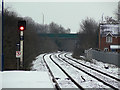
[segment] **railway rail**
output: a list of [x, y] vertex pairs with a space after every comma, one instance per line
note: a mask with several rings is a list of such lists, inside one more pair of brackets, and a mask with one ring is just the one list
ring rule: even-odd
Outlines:
[[[77, 69], [70, 65], [67, 64], [69, 63], [64, 62], [58, 58], [56, 57], [54, 56], [56, 55], [51, 55], [50, 57], [53, 62], [54, 62], [61, 68], [71, 77], [73, 78], [73, 80], [83, 87], [86, 88], [111, 88], [109, 86], [105, 85], [97, 80], [84, 73], [84, 75], [82, 71], [78, 71]], [[81, 75], [81, 74], [86, 76], [87, 78], [87, 82], [86, 81], [84, 82], [82, 77], [82, 82], [80, 77]], [[88, 86], [90, 85], [86, 85], [84, 84], [88, 82], [88, 83], [92, 85]], [[52, 57], [55, 57], [53, 61]]]
[[43, 55], [43, 60], [50, 74], [52, 78], [52, 80], [55, 84], [55, 86], [56, 90], [61, 90], [61, 89], [58, 83], [53, 74], [46, 61], [45, 60], [45, 56], [48, 54], [44, 54], [46, 55]]
[[62, 71], [70, 78], [68, 79], [72, 79], [71, 80], [80, 90], [84, 90], [84, 88], [75, 81], [63, 68], [53, 60], [52, 56], [51, 58], [52, 55], [50, 55], [50, 58]]
[[[48, 62], [50, 61], [50, 63], [53, 63], [56, 69], [57, 66], [57, 69], [56, 70], [60, 71], [65, 74], [70, 83], [73, 83], [77, 88], [77, 90], [80, 89], [80, 90], [84, 90], [86, 88], [80, 84], [74, 77], [75, 77], [74, 75], [72, 76], [67, 68], [62, 65], [62, 63], [67, 65], [68, 63], [68, 66], [72, 67], [74, 68], [72, 68], [75, 73], [75, 70], [79, 70], [80, 72], [84, 73], [90, 77], [91, 77], [97, 80], [103, 84], [104, 87], [104, 85], [106, 86], [113, 89], [118, 90], [119, 90], [119, 86], [120, 82], [118, 81], [120, 81], [117, 77], [117, 80], [116, 78], [106, 74], [105, 72], [105, 75], [103, 71], [101, 74], [101, 70], [99, 73], [99, 70], [95, 70], [95, 69], [91, 67], [89, 68], [90, 67], [81, 63], [67, 56], [68, 55], [64, 53], [60, 53], [56, 54], [52, 53], [53, 54], [44, 54], [43, 56], [43, 60], [52, 78], [52, 80], [55, 84], [55, 88], [58, 90], [64, 89], [60, 86], [59, 78], [56, 77], [54, 73], [54, 70], [50, 67]], [[110, 82], [115, 82], [113, 83], [109, 83], [110, 80], [112, 81]], [[64, 55], [64, 57], [61, 57], [61, 55]], [[95, 74], [96, 71], [99, 74]], [[104, 77], [104, 80], [102, 79], [101, 78], [102, 77]], [[49, 59], [49, 60], [46, 59], [50, 58]], [[107, 79], [111, 79], [109, 80]], [[117, 85], [118, 83], [118, 87]], [[46, 57], [48, 58], [45, 58]], [[86, 66], [88, 67], [85, 67]], [[100, 75], [100, 78], [99, 77]]]
[[110, 75], [106, 73], [94, 68], [81, 63], [82, 62], [78, 62], [78, 61], [71, 58], [66, 55], [68, 54], [63, 55], [70, 60], [71, 60], [79, 64], [91, 69], [103, 74], [107, 76], [116, 80], [120, 82], [120, 79]]
[[[112, 88], [112, 89], [119, 90], [119, 86], [116, 86], [119, 85], [120, 82], [119, 81], [118, 79], [114, 79], [114, 78], [112, 78], [111, 76], [100, 72], [94, 69], [92, 70], [92, 68], [89, 68], [89, 67], [85, 67], [86, 66], [81, 64], [81, 65], [79, 64], [79, 65], [75, 65], [74, 64], [70, 62], [70, 60], [74, 61], [76, 63], [75, 61], [69, 58], [68, 57], [69, 61], [64, 59], [64, 58], [60, 57], [61, 54], [63, 54], [63, 53], [61, 53], [58, 56], [58, 58], [73, 66], [73, 67], [77, 68], [79, 70], [84, 72], [90, 76], [105, 84], [106, 85]], [[90, 71], [93, 71], [93, 70], [96, 71], [98, 74], [96, 74], [94, 75], [94, 74], [91, 74]], [[110, 78], [110, 79], [112, 79], [112, 81], [114, 82], [114, 85], [111, 84], [111, 83], [107, 82], [111, 80], [108, 80]], [[104, 80], [99, 78], [98, 76], [95, 76], [95, 75], [99, 75], [104, 77]], [[109, 77], [109, 78], [106, 77]], [[116, 84], [118, 84], [116, 85]], [[78, 64], [78, 63], [77, 63]], [[83, 66], [84, 66], [84, 67]], [[87, 70], [87, 71], [86, 71]], [[104, 75], [104, 76], [103, 76]], [[108, 80], [108, 81], [107, 80]]]
[[[55, 84], [55, 88], [58, 90], [62, 90], [64, 88], [61, 88], [58, 82], [56, 77], [54, 76], [52, 71], [47, 63], [45, 59], [46, 54], [47, 55], [46, 53], [43, 57], [43, 59], [48, 70], [52, 77], [52, 79]], [[67, 74], [59, 65], [55, 62], [54, 61], [51, 56], [52, 55], [49, 56], [53, 63], [57, 66], [64, 72], [67, 77], [68, 77], [69, 81], [71, 80], [72, 83], [76, 85], [74, 86], [78, 87], [73, 89], [77, 90], [75, 89], [80, 90], [84, 90], [83, 86], [82, 88], [77, 82], [76, 83], [72, 77], [69, 77], [71, 76]]]

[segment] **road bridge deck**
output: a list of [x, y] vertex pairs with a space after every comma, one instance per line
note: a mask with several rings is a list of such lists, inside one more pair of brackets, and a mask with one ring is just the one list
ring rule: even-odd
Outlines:
[[54, 33], [50, 34], [41, 34], [43, 33], [39, 34], [40, 36], [53, 38], [78, 38], [78, 35], [80, 34], [52, 34]]

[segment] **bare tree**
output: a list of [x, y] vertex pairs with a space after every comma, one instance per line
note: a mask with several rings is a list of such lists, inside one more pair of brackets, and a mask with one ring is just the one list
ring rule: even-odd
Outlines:
[[82, 55], [85, 49], [93, 48], [97, 48], [98, 46], [98, 24], [94, 19], [90, 18], [87, 17], [86, 19], [81, 22], [80, 27], [79, 37], [79, 41], [78, 41], [73, 54], [73, 55], [77, 56], [75, 55], [79, 56], [81, 53]]
[[[4, 64], [4, 70], [12, 69], [16, 69], [16, 54], [15, 56], [16, 48], [16, 44], [19, 43], [20, 38], [19, 35], [20, 34], [17, 26], [18, 22], [18, 20], [23, 20], [23, 19], [27, 21], [26, 26], [26, 30], [24, 32], [24, 65], [25, 69], [29, 69], [30, 68], [29, 66], [36, 56], [42, 53], [44, 53], [56, 51], [58, 50], [58, 47], [61, 48], [61, 46], [60, 47], [52, 40], [48, 37], [43, 37], [38, 34], [41, 33], [66, 33], [67, 29], [66, 31], [62, 26], [58, 25], [57, 24], [53, 22], [49, 25], [44, 25], [36, 23], [31, 17], [18, 17], [16, 13], [7, 9], [5, 9], [4, 14], [4, 21], [3, 44]], [[59, 43], [61, 44], [65, 42], [59, 40], [58, 44]]]
[[[41, 53], [56, 51], [57, 50], [57, 46], [55, 45], [53, 41], [52, 41], [48, 38], [44, 38], [39, 36], [38, 32], [35, 30], [38, 28], [36, 23], [29, 17], [29, 18], [18, 17], [16, 13], [8, 10], [6, 9], [5, 8], [4, 15], [4, 21], [3, 28], [4, 26], [3, 39], [3, 46], [4, 50], [3, 48], [4, 60], [4, 70], [12, 69], [16, 69], [16, 54], [15, 56], [16, 48], [16, 44], [19, 43], [20, 38], [19, 35], [19, 31], [17, 26], [18, 22], [18, 20], [23, 20], [23, 19], [27, 20], [26, 29], [24, 33], [24, 63], [25, 69], [29, 69], [29, 66], [32, 61], [35, 57]], [[48, 46], [49, 45], [51, 46]]]
[[79, 29], [82, 30], [82, 33], [92, 33], [96, 32], [96, 30], [98, 27], [98, 25], [94, 19], [90, 18], [87, 17], [84, 21], [83, 19], [80, 25], [81, 28]]

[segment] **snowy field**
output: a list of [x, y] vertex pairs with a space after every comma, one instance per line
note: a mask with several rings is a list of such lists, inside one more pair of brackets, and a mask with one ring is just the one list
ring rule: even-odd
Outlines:
[[[106, 86], [99, 82], [93, 79], [82, 72], [75, 70], [76, 69], [71, 70], [70, 68], [74, 68], [62, 62], [64, 61], [61, 60], [57, 60], [57, 58], [58, 54], [62, 53], [60, 52], [57, 53], [52, 53], [47, 55], [46, 56], [45, 58], [49, 65], [52, 65], [50, 66], [52, 69], [54, 74], [58, 77], [59, 77], [59, 81], [58, 82], [62, 85], [63, 85], [64, 88], [67, 88], [71, 86], [72, 85], [68, 86], [70, 85], [65, 86], [66, 84], [66, 79], [65, 81], [62, 77], [62, 81], [59, 76], [60, 73], [58, 73], [59, 69], [58, 71], [56, 70], [55, 72], [55, 67], [57, 66], [53, 65], [52, 64], [52, 63], [49, 57], [52, 54], [53, 54], [55, 55], [51, 57], [56, 61], [54, 62], [60, 63], [58, 64], [62, 66], [62, 68], [64, 68], [69, 74], [70, 72], [71, 76], [75, 78], [77, 82], [81, 83], [81, 85], [82, 85], [86, 88], [108, 88], [110, 87]], [[93, 59], [93, 60], [92, 64], [91, 62], [89, 62], [82, 60], [78, 60], [74, 58], [76, 60], [91, 67], [92, 67], [105, 72], [106, 73], [116, 77], [119, 78], [119, 75], [120, 77], [118, 70], [119, 72], [120, 68], [118, 68], [118, 67], [114, 65], [101, 62], [98, 61]], [[45, 54], [43, 54], [39, 55], [37, 58], [36, 56], [36, 60], [33, 61], [33, 68], [32, 66], [31, 70], [42, 71], [48, 71], [45, 64], [44, 65], [43, 56]], [[68, 52], [64, 52], [65, 54], [67, 53], [67, 56], [71, 58], [72, 58], [71, 55], [72, 54]], [[86, 80], [86, 82], [83, 81], [85, 80], [82, 80], [80, 76], [82, 75]], [[64, 54], [60, 56], [64, 58], [65, 58], [64, 55]], [[108, 66], [109, 68], [107, 69], [104, 67]]]

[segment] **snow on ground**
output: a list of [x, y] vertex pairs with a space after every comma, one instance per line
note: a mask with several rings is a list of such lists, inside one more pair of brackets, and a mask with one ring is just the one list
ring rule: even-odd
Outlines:
[[78, 88], [71, 82], [72, 81], [68, 79], [68, 78], [59, 67], [54, 64], [51, 60], [49, 56], [52, 54], [48, 54], [45, 58], [45, 60], [50, 68], [52, 72], [56, 79], [57, 78], [58, 78], [57, 81], [61, 88]]
[[[71, 81], [66, 78], [68, 78], [55, 64], [51, 61], [49, 57], [50, 55], [49, 53], [45, 58], [46, 63], [47, 63], [50, 68], [50, 69], [52, 72], [57, 81], [61, 88], [77, 88]], [[37, 56], [35, 61], [33, 61], [33, 65], [32, 70], [43, 71], [48, 71], [43, 60], [43, 55], [45, 54], [43, 54], [39, 55], [38, 58]]]
[[5, 71], [3, 72], [2, 73], [2, 88], [53, 88], [53, 85], [51, 79], [50, 81], [50, 77], [49, 77], [47, 72], [30, 71]]
[[43, 58], [44, 54], [40, 54], [40, 55], [36, 57], [36, 61], [35, 59], [32, 64], [34, 65], [31, 67], [32, 72], [33, 71], [47, 71], [47, 68], [45, 66], [45, 62], [44, 64]]
[[[94, 59], [92, 59], [93, 63], [94, 63], [96, 64], [91, 64], [92, 66], [96, 68], [96, 65], [98, 69], [101, 70], [103, 69], [106, 73], [107, 72], [112, 75], [116, 77], [120, 78], [120, 70], [119, 72], [120, 68], [117, 67], [117, 66], [110, 64], [101, 62]], [[105, 69], [105, 66], [108, 66], [109, 68], [110, 69]]]
[[[61, 60], [62, 61], [58, 60], [56, 59], [58, 58], [54, 58], [55, 62], [57, 62], [61, 67], [65, 69], [65, 72], [66, 70], [69, 74], [70, 75], [82, 86], [85, 88], [111, 88], [107, 86], [95, 79], [81, 71], [75, 68], [69, 64]], [[82, 76], [85, 80], [85, 81], [81, 78]]]
[[[97, 77], [102, 80], [110, 84], [110, 85], [114, 85], [114, 87], [119, 88], [120, 86], [119, 87], [120, 82], [117, 81], [111, 78], [106, 76], [107, 75], [101, 75], [101, 73], [99, 73], [84, 66], [73, 61], [66, 58], [67, 61], [68, 61], [78, 67], [84, 70], [89, 73], [90, 73], [96, 77]], [[64, 58], [66, 57], [64, 57], [65, 53], [60, 56], [63, 58]], [[86, 75], [85, 79], [87, 77]], [[93, 80], [93, 82], [94, 82], [94, 81]]]
[[[79, 62], [94, 68], [100, 70], [100, 71], [104, 71], [105, 73], [110, 74], [110, 75], [115, 77], [120, 78], [120, 67], [119, 69], [116, 65], [100, 62], [102, 61], [98, 61], [94, 59], [92, 59], [92, 62], [88, 62], [83, 60], [78, 59], [80, 60], [74, 58], [70, 55], [72, 55], [72, 53], [70, 53], [66, 55], [69, 56], [69, 57], [74, 59], [75, 60], [79, 61]], [[107, 69], [104, 67], [106, 66], [110, 67]], [[84, 56], [80, 56], [83, 57], [84, 59]]]
[[[106, 73], [110, 74], [110, 75], [118, 77], [119, 75], [119, 74], [118, 70], [120, 70], [120, 68], [118, 68], [118, 67], [114, 65], [101, 62], [93, 59], [91, 64], [91, 62], [83, 61], [85, 60], [80, 60], [73, 58], [76, 60], [91, 67], [92, 67], [105, 72]], [[81, 77], [75, 79], [79, 79], [77, 80], [82, 83], [85, 87], [88, 87], [86, 88], [93, 86], [91, 87], [96, 87], [93, 85], [96, 85], [98, 87], [103, 87], [103, 85], [101, 83], [97, 84], [96, 82], [92, 83], [91, 84], [92, 81], [93, 80], [88, 77], [82, 74], [82, 72], [80, 75], [76, 75], [78, 74], [72, 71], [71, 72], [69, 68], [66, 67], [68, 66], [64, 64], [63, 63], [63, 67], [67, 68], [66, 70], [67, 71], [71, 73], [71, 75], [75, 76], [73, 77], [80, 76], [84, 76], [88, 78], [85, 79], [89, 81], [85, 83], [86, 82], [82, 81]], [[32, 70], [41, 71], [47, 71], [47, 67], [46, 69], [43, 59], [43, 55], [45, 54], [42, 54], [38, 56], [34, 62], [33, 60], [33, 65]], [[68, 87], [69, 86], [65, 86], [65, 82], [66, 84], [65, 80], [61, 79], [58, 79], [59, 83], [61, 83], [61, 87], [63, 84], [64, 87]], [[52, 68], [54, 72], [55, 75], [56, 73], [56, 77], [58, 72], [55, 70], [54, 69], [55, 67], [51, 65]], [[56, 53], [55, 51], [55, 53], [51, 53], [51, 54], [55, 54], [57, 55], [53, 57], [55, 58], [54, 59], [58, 58], [56, 56], [61, 53], [61, 52]], [[68, 53], [67, 56], [71, 58], [72, 58], [71, 54], [73, 53], [65, 52], [63, 53]], [[46, 57], [45, 55], [46, 60], [49, 61], [50, 61], [49, 56], [50, 54]], [[105, 66], [109, 66], [109, 69], [105, 69]], [[80, 56], [83, 57], [84, 59], [84, 56]]]
[[[54, 88], [53, 82], [51, 81], [51, 77], [49, 76], [48, 71], [43, 60], [43, 55], [45, 54], [42, 54], [35, 58], [37, 59], [33, 61], [33, 66], [31, 67], [31, 71], [8, 71], [0, 72], [0, 89], [3, 88]], [[109, 74], [117, 77], [119, 76], [120, 78], [120, 72], [117, 71], [120, 70], [120, 68], [119, 68], [114, 65], [109, 64], [98, 61], [93, 59], [93, 63], [88, 62], [81, 60], [77, 60], [85, 64], [98, 69], [104, 71]], [[58, 81], [61, 85], [62, 86], [69, 88], [68, 86], [67, 86], [69, 82], [68, 83], [67, 78], [64, 78], [61, 76], [62, 79], [58, 79]], [[83, 83], [86, 84], [88, 88], [89, 87], [96, 84], [96, 82], [92, 83], [91, 82], [91, 81], [85, 83], [84, 81], [82, 82], [81, 78], [79, 76], [78, 81]], [[76, 73], [72, 71], [68, 68], [67, 69], [70, 73], [71, 71], [71, 75], [77, 76], [77, 70]], [[54, 72], [54, 74], [58, 74], [55, 76], [59, 75], [59, 72], [57, 72], [57, 68]], [[109, 66], [109, 69], [105, 69], [104, 67], [105, 65]], [[46, 57], [46, 60], [49, 61], [50, 61], [49, 57]], [[68, 56], [72, 58], [71, 53], [66, 56]], [[80, 75], [80, 76], [84, 76], [86, 77], [85, 75], [81, 74]], [[55, 69], [54, 65], [53, 67], [52, 65], [52, 69]], [[65, 64], [64, 67], [67, 67]], [[56, 53], [58, 54], [61, 52]], [[56, 58], [55, 56], [54, 59]], [[88, 76], [86, 79], [87, 80]]]

